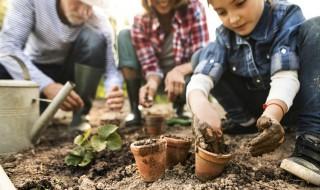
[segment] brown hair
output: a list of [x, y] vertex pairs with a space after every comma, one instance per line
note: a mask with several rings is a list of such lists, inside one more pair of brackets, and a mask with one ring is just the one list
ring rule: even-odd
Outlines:
[[[153, 10], [149, 3], [150, 0], [142, 0], [142, 5], [145, 10], [147, 14], [151, 15], [153, 12]], [[171, 1], [175, 1], [174, 6], [174, 8], [175, 10], [183, 6], [188, 4], [189, 2], [189, 0], [169, 0]]]

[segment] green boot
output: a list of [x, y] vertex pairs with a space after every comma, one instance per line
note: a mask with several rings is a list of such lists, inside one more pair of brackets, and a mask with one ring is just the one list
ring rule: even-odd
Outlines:
[[74, 81], [76, 85], [75, 90], [77, 92], [84, 102], [84, 107], [78, 110], [73, 112], [73, 119], [70, 126], [75, 127], [79, 130], [85, 130], [89, 128], [90, 128], [90, 126], [88, 122], [85, 118], [85, 117], [89, 112], [92, 106], [92, 101], [95, 95], [97, 87], [100, 81], [101, 77], [104, 72], [104, 69], [102, 69], [96, 68], [81, 64], [75, 64]]
[[131, 110], [131, 114], [128, 115], [126, 119], [125, 127], [129, 130], [129, 128], [133, 130], [134, 130], [141, 127], [142, 124], [141, 119], [141, 113], [139, 109], [138, 110], [139, 102], [139, 92], [141, 80], [138, 78], [130, 80], [126, 80], [127, 90], [128, 95], [130, 103]]

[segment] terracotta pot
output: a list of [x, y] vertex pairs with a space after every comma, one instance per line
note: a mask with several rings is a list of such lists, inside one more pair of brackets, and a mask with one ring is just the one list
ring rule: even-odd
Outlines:
[[179, 163], [184, 163], [188, 155], [188, 152], [191, 146], [191, 139], [189, 139], [185, 137], [174, 136], [170, 135], [166, 135], [166, 136], [161, 137], [167, 141], [167, 149], [166, 153], [167, 157], [167, 167], [171, 167], [174, 166]]
[[198, 146], [196, 147], [195, 168], [195, 172], [198, 179], [202, 181], [206, 181], [212, 179], [221, 174], [225, 166], [230, 160], [232, 158], [232, 154], [217, 154], [210, 152], [206, 151]]
[[145, 129], [145, 133], [150, 136], [157, 136], [163, 134], [165, 130], [165, 119], [163, 115], [147, 115], [145, 118], [145, 123], [144, 125]]
[[166, 148], [167, 144], [165, 140], [163, 139], [149, 139], [147, 140], [142, 140], [134, 142], [131, 144], [130, 149], [134, 156], [138, 170], [144, 182], [152, 182], [157, 180], [163, 176], [165, 172], [166, 164]]

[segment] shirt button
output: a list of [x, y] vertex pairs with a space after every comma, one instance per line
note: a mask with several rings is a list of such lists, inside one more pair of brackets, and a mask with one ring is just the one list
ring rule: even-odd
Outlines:
[[283, 48], [280, 50], [282, 54], [286, 54], [287, 52], [288, 51], [284, 48]]
[[259, 79], [257, 79], [256, 82], [259, 83], [262, 81]]
[[236, 67], [232, 67], [232, 71], [236, 71]]
[[270, 55], [268, 53], [266, 56], [267, 59], [270, 59]]

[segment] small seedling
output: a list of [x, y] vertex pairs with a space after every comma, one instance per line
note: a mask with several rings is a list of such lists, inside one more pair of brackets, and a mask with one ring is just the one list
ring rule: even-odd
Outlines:
[[95, 153], [100, 152], [106, 149], [113, 151], [121, 149], [122, 144], [122, 140], [120, 136], [116, 131], [119, 128], [115, 125], [106, 125], [98, 128], [97, 134], [91, 136], [91, 128], [82, 134], [77, 136], [74, 140], [75, 148], [73, 148], [65, 158], [65, 163], [69, 166], [78, 166], [83, 167], [88, 165], [94, 158]]

